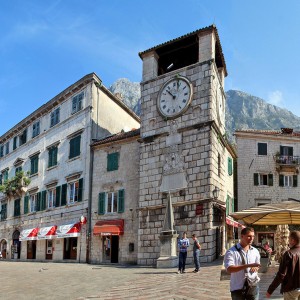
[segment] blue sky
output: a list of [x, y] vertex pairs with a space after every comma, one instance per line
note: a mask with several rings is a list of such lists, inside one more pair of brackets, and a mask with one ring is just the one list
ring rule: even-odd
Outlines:
[[300, 64], [300, 1], [258, 0], [246, 1], [234, 0], [220, 1], [206, 0], [109, 0], [54, 0], [50, 1], [30, 0], [20, 0], [10, 1], [0, 0], [0, 68], [0, 136], [36, 109], [73, 83], [88, 73], [95, 72], [108, 88], [116, 79], [124, 77], [136, 82], [141, 81], [142, 65], [138, 52], [193, 31], [213, 24], [217, 26], [228, 70], [228, 76], [225, 82], [225, 90], [234, 89], [240, 90], [262, 98], [271, 103], [287, 109], [300, 116], [300, 78], [299, 74]]

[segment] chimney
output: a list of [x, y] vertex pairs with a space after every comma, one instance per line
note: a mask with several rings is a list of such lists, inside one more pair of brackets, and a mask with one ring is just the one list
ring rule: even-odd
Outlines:
[[281, 133], [284, 134], [292, 134], [293, 133], [293, 129], [291, 128], [281, 128]]

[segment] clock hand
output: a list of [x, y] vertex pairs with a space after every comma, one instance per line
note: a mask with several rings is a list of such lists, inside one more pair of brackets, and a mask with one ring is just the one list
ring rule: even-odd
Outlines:
[[177, 96], [173, 95], [174, 94], [169, 91], [169, 90], [165, 90], [173, 97], [174, 100], [176, 97]]

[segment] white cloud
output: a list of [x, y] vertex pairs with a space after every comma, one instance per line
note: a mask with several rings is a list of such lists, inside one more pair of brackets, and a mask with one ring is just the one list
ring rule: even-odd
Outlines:
[[268, 102], [271, 104], [278, 106], [282, 106], [283, 104], [283, 95], [281, 91], [277, 90], [276, 91], [270, 92], [268, 94]]

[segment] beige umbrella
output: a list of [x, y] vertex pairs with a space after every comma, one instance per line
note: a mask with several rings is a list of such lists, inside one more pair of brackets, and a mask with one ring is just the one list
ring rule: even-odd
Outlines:
[[300, 202], [296, 200], [290, 200], [288, 201], [283, 201], [279, 203], [275, 203], [258, 206], [259, 207], [254, 207], [230, 214], [234, 219], [241, 220], [245, 223], [251, 225], [277, 225], [296, 224], [300, 224]]

